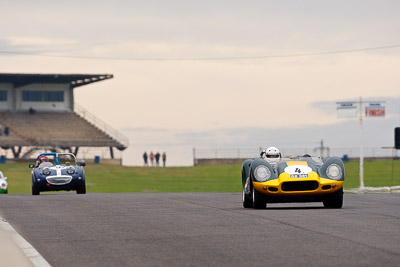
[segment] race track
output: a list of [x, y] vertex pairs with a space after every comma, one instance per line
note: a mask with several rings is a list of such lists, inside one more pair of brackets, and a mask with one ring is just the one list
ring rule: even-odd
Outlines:
[[0, 195], [0, 215], [4, 218], [53, 266], [252, 266], [280, 265], [291, 266], [398, 266], [400, 262], [400, 194], [345, 194], [343, 209], [324, 209], [321, 203], [293, 204], [272, 204], [265, 210], [243, 209], [240, 194], [193, 193], [161, 194], [97, 194], [77, 195], [73, 193], [54, 193], [37, 196], [25, 195]]

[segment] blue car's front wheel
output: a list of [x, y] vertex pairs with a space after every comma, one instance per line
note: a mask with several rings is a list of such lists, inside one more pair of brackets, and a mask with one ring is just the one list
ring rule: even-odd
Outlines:
[[76, 191], [77, 193], [78, 194], [86, 194], [86, 188], [85, 181], [81, 182], [78, 186]]
[[33, 184], [32, 185], [32, 195], [39, 195], [40, 193], [40, 191], [37, 185]]

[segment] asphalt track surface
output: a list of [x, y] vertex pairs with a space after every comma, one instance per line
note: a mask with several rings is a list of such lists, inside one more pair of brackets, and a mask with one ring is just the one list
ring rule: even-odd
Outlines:
[[80, 195], [65, 193], [54, 193], [37, 196], [25, 195], [0, 195], [0, 215], [4, 218], [53, 266], [237, 266], [267, 266], [272, 265], [297, 266], [400, 266], [400, 194], [345, 194], [343, 209], [324, 209], [321, 203], [273, 204], [266, 210], [243, 209], [241, 201], [241, 194], [217, 193], [125, 194], [92, 194]]

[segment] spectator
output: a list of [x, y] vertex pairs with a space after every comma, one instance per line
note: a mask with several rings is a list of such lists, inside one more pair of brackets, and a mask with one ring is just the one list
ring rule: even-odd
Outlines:
[[153, 167], [154, 161], [154, 155], [152, 151], [150, 153], [150, 158], [151, 164]]
[[9, 131], [10, 133], [9, 127], [5, 127], [4, 130], [4, 134], [5, 136], [9, 136]]
[[164, 151], [162, 155], [163, 167], [167, 166], [166, 165], [166, 154]]
[[158, 151], [155, 155], [156, 165], [157, 166], [159, 166], [160, 154]]
[[148, 166], [148, 156], [146, 150], [143, 155], [144, 165], [144, 166]]

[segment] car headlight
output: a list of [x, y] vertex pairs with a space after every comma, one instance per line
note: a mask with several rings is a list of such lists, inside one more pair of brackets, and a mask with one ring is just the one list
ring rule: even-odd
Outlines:
[[255, 177], [258, 182], [264, 182], [268, 180], [271, 176], [271, 171], [267, 167], [263, 165], [260, 165], [255, 169], [254, 174]]
[[342, 170], [340, 166], [336, 164], [332, 164], [328, 166], [326, 172], [327, 176], [331, 179], [338, 180], [342, 177]]
[[43, 169], [43, 174], [45, 175], [49, 175], [51, 172], [50, 168], [46, 167]]
[[70, 175], [75, 173], [75, 168], [73, 166], [69, 166], [67, 169], [67, 173], [70, 174]]

